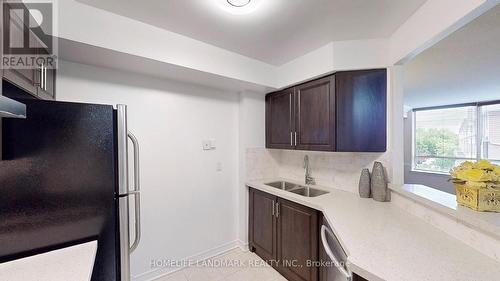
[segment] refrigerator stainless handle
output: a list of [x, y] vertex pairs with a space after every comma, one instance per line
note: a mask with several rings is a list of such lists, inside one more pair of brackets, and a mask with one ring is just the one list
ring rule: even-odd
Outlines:
[[139, 147], [139, 143], [136, 137], [132, 133], [128, 132], [128, 137], [132, 142], [134, 150], [134, 186], [133, 191], [129, 193], [134, 196], [135, 208], [135, 239], [130, 248], [130, 252], [133, 252], [138, 246], [140, 242], [141, 236], [141, 214], [140, 185], [140, 164], [139, 160], [140, 154]]
[[334, 235], [330, 229], [328, 229], [325, 225], [321, 225], [321, 238], [324, 249], [329, 258], [332, 260], [335, 266], [341, 273], [341, 274], [345, 276], [349, 281], [352, 280], [352, 274], [342, 266], [338, 259], [335, 256], [330, 247], [326, 238], [327, 231], [330, 236], [334, 237]]

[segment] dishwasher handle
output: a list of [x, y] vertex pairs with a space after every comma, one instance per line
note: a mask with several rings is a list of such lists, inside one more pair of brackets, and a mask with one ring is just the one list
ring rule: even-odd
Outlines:
[[333, 233], [327, 226], [323, 225], [321, 227], [321, 238], [324, 249], [329, 258], [332, 260], [335, 266], [341, 273], [343, 275], [350, 281], [352, 280], [352, 275], [348, 269], [344, 268], [344, 266], [340, 263], [339, 259], [335, 256], [328, 243], [326, 235], [327, 233], [332, 237], [336, 237]]

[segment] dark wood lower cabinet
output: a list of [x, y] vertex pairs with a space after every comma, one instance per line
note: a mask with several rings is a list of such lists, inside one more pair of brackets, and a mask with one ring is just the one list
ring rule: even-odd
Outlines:
[[288, 201], [280, 198], [278, 201], [278, 206], [277, 210], [279, 211], [277, 222], [278, 223], [277, 232], [278, 259], [280, 263], [278, 270], [289, 280], [298, 281], [314, 281], [318, 280], [318, 269], [313, 263], [319, 260], [318, 251], [319, 226], [318, 225], [318, 211], [293, 202]]
[[[250, 188], [249, 213], [249, 249], [267, 262], [288, 280], [293, 281], [325, 281], [340, 280], [336, 277], [328, 276], [326, 268], [317, 267], [320, 260], [327, 261], [326, 254], [322, 247], [320, 236], [320, 229], [323, 217], [321, 212], [307, 207], [278, 197], [256, 189]], [[353, 273], [352, 281], [368, 281]]]
[[267, 193], [259, 191], [254, 189], [250, 189], [249, 206], [249, 234], [250, 248], [264, 260], [270, 262], [276, 259], [277, 254], [276, 235], [276, 219], [274, 212], [276, 201], [276, 197]]
[[269, 263], [288, 280], [297, 281], [315, 281], [319, 280], [319, 272], [318, 268], [311, 266], [314, 262], [319, 260], [319, 212], [315, 210], [293, 202], [250, 188], [249, 223], [249, 244], [250, 250], [254, 252]]

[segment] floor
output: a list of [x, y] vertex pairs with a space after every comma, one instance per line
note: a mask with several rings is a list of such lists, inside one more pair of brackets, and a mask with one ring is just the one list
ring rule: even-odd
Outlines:
[[253, 253], [249, 252], [245, 252], [239, 249], [235, 249], [216, 257], [198, 266], [189, 267], [164, 277], [154, 280], [157, 281], [287, 281], [278, 272], [268, 265], [259, 257]]

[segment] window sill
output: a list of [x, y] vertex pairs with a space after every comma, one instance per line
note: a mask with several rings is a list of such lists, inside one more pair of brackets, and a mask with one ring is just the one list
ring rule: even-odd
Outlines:
[[413, 169], [409, 171], [411, 172], [409, 173], [422, 174], [429, 174], [433, 175], [448, 176], [449, 178], [450, 174], [449, 173], [439, 172], [431, 171], [421, 170]]

